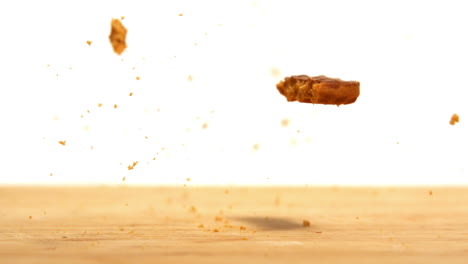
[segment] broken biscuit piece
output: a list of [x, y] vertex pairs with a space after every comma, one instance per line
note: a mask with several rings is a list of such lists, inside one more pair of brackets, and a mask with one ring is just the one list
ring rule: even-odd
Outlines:
[[123, 25], [119, 19], [112, 19], [111, 24], [111, 32], [109, 38], [112, 45], [115, 53], [119, 55], [127, 48], [126, 39], [127, 30]]
[[344, 81], [340, 79], [327, 77], [323, 75], [312, 77], [305, 75], [298, 75], [296, 76], [286, 77], [284, 80], [277, 84], [277, 88], [280, 93], [287, 98], [288, 101], [297, 101], [305, 103], [322, 104], [333, 104], [337, 105], [346, 104], [350, 104], [355, 102], [360, 93], [360, 83], [356, 81]]
[[459, 122], [459, 118], [458, 114], [453, 114], [451, 118], [450, 123], [452, 125], [456, 125], [454, 124]]

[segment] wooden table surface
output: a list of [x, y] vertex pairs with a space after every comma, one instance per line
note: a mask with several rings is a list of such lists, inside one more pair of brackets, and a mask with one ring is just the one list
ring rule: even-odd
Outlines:
[[[408, 188], [337, 188], [322, 188], [196, 187], [15, 187], [2, 186], [0, 190], [0, 263], [227, 263], [426, 263], [468, 263], [468, 188], [434, 188], [430, 187]], [[307, 228], [303, 224], [304, 219], [311, 223]]]

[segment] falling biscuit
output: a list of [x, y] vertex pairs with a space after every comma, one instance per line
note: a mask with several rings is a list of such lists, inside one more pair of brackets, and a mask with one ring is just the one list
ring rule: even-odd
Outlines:
[[120, 20], [116, 19], [112, 19], [111, 24], [111, 32], [109, 38], [112, 45], [115, 53], [119, 55], [127, 48], [126, 41], [127, 30], [123, 25]]
[[288, 101], [297, 101], [305, 103], [322, 104], [333, 104], [337, 105], [346, 104], [350, 104], [355, 102], [360, 93], [360, 83], [356, 81], [345, 81], [335, 78], [330, 78], [323, 75], [312, 77], [305, 75], [298, 75], [296, 76], [286, 77], [284, 80], [277, 84], [277, 88], [280, 93], [287, 98]]

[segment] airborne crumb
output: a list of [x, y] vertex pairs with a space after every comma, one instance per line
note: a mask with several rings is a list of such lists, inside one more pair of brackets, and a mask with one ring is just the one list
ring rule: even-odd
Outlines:
[[66, 145], [66, 140], [62, 141], [58, 141], [58, 143], [64, 146]]
[[133, 94], [134, 93], [130, 92], [129, 96], [132, 96]]
[[100, 103], [99, 102], [98, 107], [102, 107], [102, 103]]
[[125, 181], [126, 179], [125, 175], [122, 179], [122, 181]]
[[136, 80], [140, 80], [140, 77], [138, 76], [136, 76]]
[[91, 46], [92, 42], [93, 41], [91, 41], [89, 40], [85, 42], [90, 46]]
[[450, 123], [452, 125], [454, 125], [459, 122], [459, 116], [457, 114], [453, 114], [451, 118]]
[[283, 127], [287, 127], [289, 124], [289, 119], [285, 118], [282, 120], [281, 121], [281, 126]]
[[126, 39], [127, 30], [120, 21], [120, 20], [116, 19], [112, 19], [111, 24], [111, 32], [109, 36], [109, 39], [112, 45], [114, 52], [118, 54], [119, 55], [127, 48]]

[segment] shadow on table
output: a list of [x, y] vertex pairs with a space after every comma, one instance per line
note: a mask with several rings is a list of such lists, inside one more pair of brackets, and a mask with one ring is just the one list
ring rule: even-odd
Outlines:
[[270, 230], [287, 230], [304, 228], [303, 223], [298, 221], [295, 221], [290, 219], [274, 217], [247, 216], [245, 217], [233, 217], [233, 219], [240, 221], [246, 222], [253, 225], [257, 226], [259, 228]]

